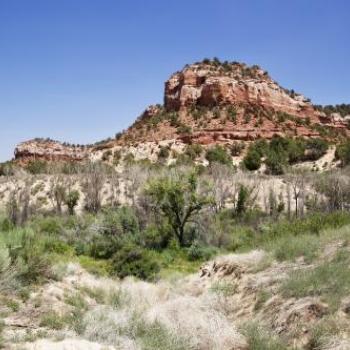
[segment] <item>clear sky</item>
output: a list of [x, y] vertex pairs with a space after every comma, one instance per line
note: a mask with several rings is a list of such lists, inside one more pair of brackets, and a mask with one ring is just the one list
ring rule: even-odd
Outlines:
[[90, 143], [111, 136], [129, 125], [149, 104], [162, 102], [164, 82], [171, 73], [194, 61], [216, 56], [223, 60], [236, 60], [262, 66], [283, 86], [303, 93], [318, 104], [350, 103], [350, 0], [110, 0], [0, 0], [0, 161], [11, 158], [16, 143], [34, 137], [47, 137], [77, 143]]

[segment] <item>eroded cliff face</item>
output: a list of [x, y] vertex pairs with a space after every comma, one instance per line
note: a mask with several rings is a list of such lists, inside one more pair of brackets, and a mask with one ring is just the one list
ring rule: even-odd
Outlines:
[[310, 101], [302, 95], [283, 88], [258, 66], [248, 66], [242, 63], [223, 63], [216, 60], [205, 60], [202, 62], [188, 65], [182, 70], [173, 74], [165, 84], [164, 105], [149, 106], [130, 128], [119, 135], [116, 139], [103, 142], [94, 147], [74, 147], [53, 141], [33, 140], [18, 145], [15, 152], [16, 159], [23, 163], [33, 159], [79, 161], [89, 157], [95, 159], [97, 153], [118, 146], [126, 147], [147, 142], [157, 143], [166, 140], [177, 140], [184, 143], [197, 143], [206, 145], [217, 144], [229, 144], [238, 140], [248, 142], [261, 138], [270, 139], [276, 136], [303, 137], [323, 137], [334, 141], [348, 134], [348, 119], [335, 113], [327, 114], [319, 108], [315, 108]]
[[172, 75], [165, 85], [165, 108], [172, 110], [179, 110], [194, 105], [198, 105], [210, 107], [221, 105], [230, 105], [251, 104], [303, 117], [310, 117], [312, 121], [318, 122], [317, 114], [308, 99], [301, 95], [284, 89], [271, 79], [267, 73], [257, 66], [249, 67], [243, 64], [235, 63], [225, 65], [221, 64], [200, 63], [185, 67], [183, 70]]
[[199, 143], [203, 144], [224, 143], [229, 143], [235, 140], [250, 141], [260, 138], [270, 139], [275, 136], [306, 137], [320, 137], [320, 128], [331, 129], [333, 138], [347, 133], [347, 122], [342, 118], [335, 118], [324, 113], [314, 107], [310, 101], [302, 95], [283, 88], [258, 66], [250, 67], [241, 63], [232, 63], [206, 60], [199, 63], [188, 65], [182, 70], [173, 74], [165, 84], [164, 106], [152, 106], [147, 109], [136, 122], [121, 138], [120, 143], [130, 143], [150, 141], [158, 141], [166, 139], [179, 139], [186, 143]]
[[83, 146], [76, 146], [70, 145], [47, 139], [34, 139], [18, 144], [15, 150], [15, 158], [18, 162], [23, 163], [27, 163], [34, 160], [59, 161], [81, 161], [88, 158], [89, 154], [89, 147]]

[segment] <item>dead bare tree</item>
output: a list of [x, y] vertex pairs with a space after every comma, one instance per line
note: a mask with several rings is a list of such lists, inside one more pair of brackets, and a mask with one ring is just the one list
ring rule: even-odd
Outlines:
[[112, 207], [116, 207], [120, 204], [121, 188], [121, 178], [120, 174], [117, 173], [117, 171], [113, 170], [109, 176], [110, 190], [110, 204]]
[[49, 192], [48, 194], [53, 206], [54, 207], [57, 214], [60, 215], [62, 212], [62, 206], [64, 203], [65, 198], [66, 194], [66, 188], [64, 178], [62, 175], [54, 175], [50, 180], [49, 188]]
[[7, 216], [9, 220], [13, 225], [17, 225], [17, 224], [19, 221], [19, 211], [17, 193], [14, 189], [10, 193], [8, 201], [6, 206]]
[[304, 208], [304, 204], [306, 185], [306, 176], [305, 172], [299, 171], [294, 171], [286, 176], [286, 180], [287, 184], [289, 184], [292, 192], [292, 196], [294, 200], [295, 217], [299, 217], [298, 216], [303, 214]]
[[232, 195], [232, 189], [234, 186], [234, 174], [232, 168], [222, 164], [216, 163], [210, 165], [209, 174], [209, 180], [212, 184], [211, 188], [212, 196], [214, 199], [214, 208], [215, 212], [219, 212], [225, 205], [226, 203]]
[[8, 201], [6, 206], [7, 214], [9, 219], [12, 224], [17, 225], [23, 225], [28, 219], [32, 213], [34, 209], [30, 203], [31, 193], [30, 193], [32, 186], [33, 182], [33, 178], [30, 176], [22, 180], [15, 178], [11, 178], [11, 190]]
[[30, 193], [31, 185], [32, 185], [31, 181], [27, 179], [25, 182], [23, 187], [19, 194], [19, 201], [21, 209], [20, 218], [20, 224], [23, 225], [28, 219], [31, 213], [30, 200]]
[[315, 181], [314, 186], [317, 192], [318, 192], [324, 196], [326, 200], [327, 210], [332, 211], [340, 210], [342, 211], [349, 206], [350, 198], [350, 178], [346, 174], [341, 171], [334, 171], [336, 172], [327, 173], [321, 176]]
[[126, 197], [130, 200], [133, 206], [136, 206], [137, 199], [141, 189], [143, 188], [147, 181], [150, 175], [149, 171], [142, 166], [137, 164], [131, 164], [126, 167], [123, 173], [123, 180], [125, 188], [125, 193]]
[[83, 188], [85, 196], [85, 209], [91, 212], [96, 213], [101, 209], [102, 201], [102, 191], [106, 176], [105, 175], [106, 170], [102, 164], [96, 162], [96, 163], [90, 162], [92, 163], [87, 164], [85, 172], [83, 175], [84, 176], [83, 183]]

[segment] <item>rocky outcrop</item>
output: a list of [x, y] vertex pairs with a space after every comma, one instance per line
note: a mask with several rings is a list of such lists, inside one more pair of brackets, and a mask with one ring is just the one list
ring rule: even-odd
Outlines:
[[27, 163], [31, 161], [37, 160], [54, 161], [81, 161], [88, 158], [89, 152], [89, 147], [85, 146], [75, 146], [61, 143], [57, 141], [46, 139], [36, 139], [28, 141], [18, 144], [15, 150], [15, 160], [21, 163]]
[[283, 88], [258, 66], [248, 66], [242, 63], [232, 62], [220, 62], [216, 60], [206, 60], [202, 62], [188, 65], [182, 70], [173, 74], [165, 84], [164, 105], [149, 106], [128, 130], [121, 133], [114, 139], [107, 140], [90, 147], [76, 147], [49, 140], [34, 140], [22, 143], [16, 148], [15, 156], [21, 163], [34, 159], [73, 161], [79, 161], [89, 157], [97, 160], [96, 155], [116, 147], [130, 147], [147, 142], [158, 143], [165, 140], [177, 140], [186, 144], [195, 143], [206, 145], [217, 144], [229, 144], [238, 140], [249, 142], [261, 138], [269, 140], [275, 136], [302, 137], [324, 137], [332, 141], [338, 141], [340, 137], [349, 136], [348, 126], [350, 117], [345, 115], [349, 109], [344, 104], [335, 108], [315, 106], [302, 95]]
[[233, 140], [250, 141], [261, 138], [270, 139], [275, 136], [306, 137], [320, 137], [320, 127], [330, 128], [342, 134], [347, 133], [347, 122], [342, 116], [328, 115], [319, 108], [315, 108], [310, 101], [302, 95], [283, 88], [269, 76], [267, 72], [256, 66], [250, 67], [241, 63], [232, 63], [206, 60], [199, 63], [188, 65], [182, 70], [173, 74], [165, 84], [164, 106], [152, 106], [147, 109], [132, 127], [127, 130], [121, 139], [121, 143], [153, 141], [158, 141], [168, 139], [179, 139], [186, 143], [199, 143], [203, 144], [222, 143], [228, 143]]
[[318, 121], [317, 114], [309, 100], [303, 96], [282, 88], [268, 76], [268, 74], [257, 66], [249, 67], [243, 64], [237, 63], [222, 65], [210, 63], [201, 63], [188, 66], [183, 70], [172, 75], [165, 85], [165, 108], [172, 110], [178, 110], [195, 105], [199, 105], [211, 107], [221, 105], [253, 104], [298, 116], [307, 117], [316, 122]]

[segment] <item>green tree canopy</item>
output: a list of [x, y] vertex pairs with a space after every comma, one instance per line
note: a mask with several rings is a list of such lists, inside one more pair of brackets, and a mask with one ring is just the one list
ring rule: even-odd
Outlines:
[[149, 197], [151, 202], [156, 210], [159, 210], [162, 215], [167, 219], [172, 229], [175, 236], [179, 242], [180, 246], [185, 246], [187, 242], [186, 231], [187, 225], [193, 220], [194, 216], [211, 203], [211, 199], [208, 195], [199, 193], [198, 179], [196, 173], [184, 174], [180, 174], [176, 173], [172, 176], [161, 178], [151, 181], [146, 188], [146, 193]]

